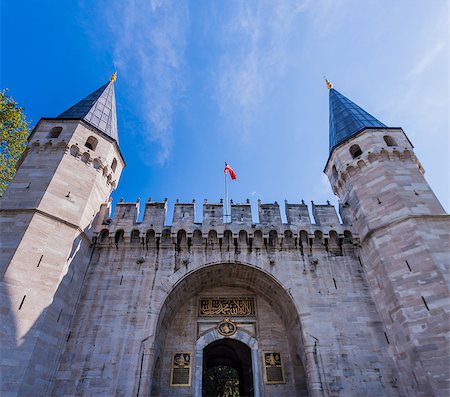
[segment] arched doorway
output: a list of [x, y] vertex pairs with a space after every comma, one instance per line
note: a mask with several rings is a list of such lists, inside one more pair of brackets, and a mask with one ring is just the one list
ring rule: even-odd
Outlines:
[[[203, 391], [203, 380], [204, 350], [210, 343], [228, 338], [237, 340], [250, 347], [251, 355], [253, 396], [270, 395], [275, 388], [280, 395], [308, 395], [307, 387], [306, 354], [298, 310], [289, 292], [275, 277], [263, 270], [251, 265], [240, 263], [223, 263], [219, 262], [206, 265], [190, 271], [179, 278], [174, 277], [172, 288], [167, 290], [167, 295], [158, 311], [155, 337], [147, 347], [143, 346], [151, 355], [152, 361], [145, 361], [151, 365], [148, 371], [149, 378], [142, 380], [143, 390], [151, 390], [156, 384], [161, 396], [201, 396]], [[216, 329], [223, 317], [201, 317], [199, 310], [202, 299], [215, 297], [228, 299], [237, 298], [254, 299], [256, 311], [248, 318], [232, 318], [237, 327], [237, 332], [230, 337], [222, 337]], [[174, 365], [173, 356], [182, 351], [191, 356], [190, 384], [179, 387], [172, 386], [171, 369]], [[285, 376], [275, 386], [265, 381], [266, 367], [262, 360], [263, 354], [269, 352], [281, 353], [283, 360], [283, 372]], [[157, 357], [161, 357], [162, 363], [161, 372], [157, 372], [156, 361]], [[315, 375], [314, 361], [310, 361], [310, 374]], [[142, 372], [146, 372], [145, 363]]]
[[202, 396], [207, 397], [229, 396], [254, 397], [251, 351], [250, 347], [238, 340], [225, 338], [211, 343], [204, 348], [203, 357], [203, 369]]

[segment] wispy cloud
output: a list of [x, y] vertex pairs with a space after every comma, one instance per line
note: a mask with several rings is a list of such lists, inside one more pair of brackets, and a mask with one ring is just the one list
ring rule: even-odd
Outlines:
[[246, 139], [250, 124], [254, 119], [262, 102], [272, 89], [278, 77], [282, 76], [286, 68], [289, 50], [295, 30], [299, 30], [296, 22], [299, 14], [307, 8], [309, 1], [302, 2], [286, 0], [274, 1], [262, 0], [257, 2], [237, 1], [227, 3], [230, 11], [222, 28], [221, 36], [223, 40], [224, 51], [219, 60], [215, 77], [215, 97], [223, 113], [234, 121], [239, 132]]
[[[402, 119], [407, 120], [418, 128], [426, 130], [428, 136], [438, 134], [443, 128], [448, 129], [448, 118], [445, 117], [448, 106], [448, 90], [445, 84], [449, 78], [447, 57], [449, 45], [448, 35], [447, 12], [448, 5], [446, 4], [441, 7], [437, 7], [428, 15], [423, 24], [417, 32], [414, 42], [414, 50], [411, 54], [409, 63], [410, 67], [401, 80], [403, 87], [399, 94], [393, 99], [387, 102], [387, 107], [394, 116], [401, 115]], [[436, 117], [440, 114], [444, 117]]]
[[157, 143], [159, 147], [156, 158], [157, 163], [163, 164], [169, 159], [172, 145], [172, 128], [174, 112], [184, 87], [183, 73], [187, 31], [189, 27], [189, 10], [187, 4], [183, 1], [171, 0], [153, 0], [147, 1], [123, 0], [119, 2], [104, 2], [102, 7], [98, 7], [108, 25], [108, 42], [112, 44], [114, 64], [119, 73], [119, 78], [123, 78], [132, 89], [129, 94], [135, 97], [127, 99], [134, 105], [138, 107], [138, 118], [142, 121], [136, 126], [144, 142], [151, 143]]
[[439, 56], [446, 48], [446, 44], [445, 40], [441, 40], [437, 42], [427, 50], [413, 67], [409, 72], [406, 77], [411, 79], [415, 79], [427, 70], [436, 60]]

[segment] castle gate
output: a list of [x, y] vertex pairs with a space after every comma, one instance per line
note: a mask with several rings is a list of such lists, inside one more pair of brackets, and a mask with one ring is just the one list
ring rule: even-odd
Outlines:
[[175, 284], [163, 304], [158, 321], [158, 332], [153, 345], [153, 361], [150, 391], [151, 396], [217, 396], [227, 392], [231, 395], [254, 396], [308, 395], [303, 360], [305, 360], [302, 343], [301, 328], [297, 309], [291, 296], [274, 277], [253, 266], [239, 263], [220, 263], [206, 266], [188, 273]]
[[[217, 339], [218, 333], [212, 330], [197, 341], [196, 358], [198, 358], [195, 377], [196, 381], [195, 395], [213, 396], [226, 394], [231, 395], [250, 396], [259, 395], [261, 388], [260, 384], [261, 378], [261, 373], [258, 361], [258, 354], [257, 343], [255, 339], [250, 337], [245, 333], [237, 334], [235, 338], [229, 338], [223, 337]], [[253, 348], [241, 341], [242, 340], [249, 341]], [[209, 342], [210, 339], [216, 339], [214, 342]], [[205, 342], [209, 344], [204, 347]]]

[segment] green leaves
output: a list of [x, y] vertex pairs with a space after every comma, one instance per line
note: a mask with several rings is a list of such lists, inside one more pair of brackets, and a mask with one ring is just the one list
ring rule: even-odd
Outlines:
[[0, 196], [3, 194], [16, 172], [16, 164], [27, 145], [27, 139], [29, 135], [29, 123], [26, 119], [24, 111], [13, 98], [7, 95], [7, 89], [0, 91]]

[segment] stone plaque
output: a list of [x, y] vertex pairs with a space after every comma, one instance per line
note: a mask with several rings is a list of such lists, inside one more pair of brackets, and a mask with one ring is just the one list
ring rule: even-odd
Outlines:
[[218, 298], [201, 298], [200, 301], [199, 316], [255, 316], [255, 306], [253, 297], [235, 298], [225, 298], [222, 297]]
[[191, 386], [191, 353], [187, 352], [176, 352], [173, 356], [171, 376], [170, 386]]
[[263, 352], [263, 362], [264, 366], [265, 382], [268, 384], [276, 384], [285, 382], [284, 378], [284, 374], [281, 356], [280, 352]]

